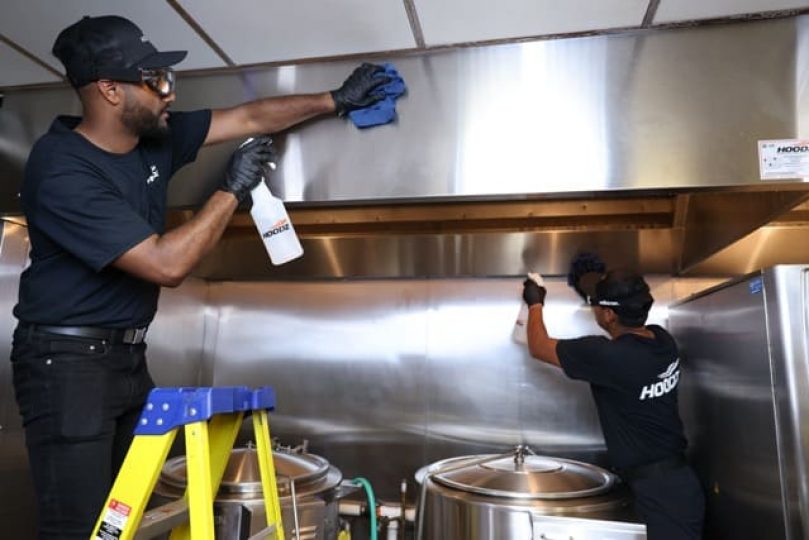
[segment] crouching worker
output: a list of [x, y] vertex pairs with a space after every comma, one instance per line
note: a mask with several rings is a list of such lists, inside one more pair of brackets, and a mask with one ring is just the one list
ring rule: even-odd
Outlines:
[[543, 317], [546, 289], [530, 279], [524, 282], [523, 298], [529, 307], [527, 335], [530, 354], [537, 359], [561, 368], [568, 377], [589, 382], [597, 409], [611, 464], [633, 492], [637, 512], [645, 523], [649, 540], [681, 540], [701, 538], [704, 509], [704, 496], [696, 476], [683, 457], [687, 444], [678, 410], [677, 390], [680, 375], [678, 349], [673, 337], [659, 325], [645, 325], [653, 300], [648, 286], [642, 276], [627, 271], [616, 270], [605, 273], [586, 297], [598, 324], [609, 336], [588, 336], [575, 339], [556, 340], [548, 335]]

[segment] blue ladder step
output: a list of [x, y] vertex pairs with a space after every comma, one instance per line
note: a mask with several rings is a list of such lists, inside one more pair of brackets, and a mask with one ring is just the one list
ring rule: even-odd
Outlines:
[[134, 433], [136, 435], [162, 435], [178, 427], [191, 423], [208, 420], [214, 415], [254, 410], [273, 410], [275, 406], [275, 393], [271, 387], [262, 387], [252, 390], [244, 385], [233, 387], [181, 387], [155, 388], [150, 392]]

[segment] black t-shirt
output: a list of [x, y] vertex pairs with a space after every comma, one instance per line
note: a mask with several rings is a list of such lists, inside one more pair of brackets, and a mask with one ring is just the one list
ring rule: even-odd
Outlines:
[[614, 467], [626, 469], [682, 454], [687, 445], [678, 409], [677, 388], [680, 376], [678, 350], [673, 338], [661, 327], [649, 324], [648, 329], [654, 333], [654, 339], [626, 333], [613, 340], [598, 336], [558, 341], [557, 352], [562, 368], [568, 377], [589, 382], [598, 412], [610, 459]]
[[56, 325], [81, 325], [121, 328], [144, 326], [152, 320], [157, 306], [159, 286], [114, 268], [109, 263], [150, 236], [164, 233], [168, 181], [179, 168], [195, 159], [209, 129], [211, 113], [208, 109], [191, 112], [173, 112], [169, 118], [169, 135], [163, 140], [142, 140], [134, 150], [125, 154], [113, 154], [98, 148], [73, 130], [81, 118], [58, 116], [47, 133], [36, 142], [27, 162], [21, 192], [22, 208], [27, 220], [31, 247], [31, 263], [21, 276], [18, 301], [13, 314], [23, 322]]

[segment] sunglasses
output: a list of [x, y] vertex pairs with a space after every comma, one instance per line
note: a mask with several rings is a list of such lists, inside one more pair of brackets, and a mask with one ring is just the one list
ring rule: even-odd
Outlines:
[[175, 91], [176, 79], [174, 69], [166, 67], [166, 68], [140, 69], [141, 78], [141, 82], [156, 94], [162, 98], [168, 97]]

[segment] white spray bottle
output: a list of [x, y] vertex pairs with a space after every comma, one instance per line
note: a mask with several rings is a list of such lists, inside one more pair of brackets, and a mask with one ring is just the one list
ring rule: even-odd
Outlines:
[[[252, 206], [250, 212], [273, 265], [281, 265], [303, 255], [303, 250], [282, 200], [272, 195], [263, 177], [261, 181], [251, 190]], [[277, 165], [273, 162], [268, 162], [268, 167], [274, 171]], [[252, 138], [245, 141], [242, 145], [247, 144]]]
[[[521, 300], [521, 307], [512, 332], [512, 340], [523, 345], [528, 345], [527, 330], [529, 308], [525, 302]], [[544, 281], [541, 275], [537, 273], [529, 273], [528, 278], [535, 282], [538, 286], [544, 287]]]

